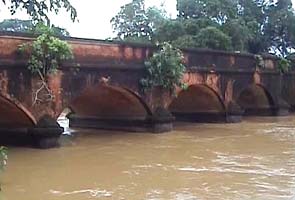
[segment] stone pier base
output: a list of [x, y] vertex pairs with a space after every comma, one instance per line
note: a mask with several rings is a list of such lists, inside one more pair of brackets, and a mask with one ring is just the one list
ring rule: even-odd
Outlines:
[[58, 141], [60, 136], [63, 132], [63, 128], [58, 127], [54, 128], [44, 128], [32, 127], [30, 128], [0, 128], [0, 145], [27, 146], [32, 146], [37, 148], [46, 149], [55, 147], [59, 146], [59, 145]]
[[247, 116], [285, 116], [289, 114], [289, 110], [288, 108], [280, 107], [272, 107], [268, 108], [249, 108], [245, 109], [244, 115]]
[[45, 149], [59, 146], [58, 140], [61, 134], [63, 133], [64, 129], [61, 127], [59, 125], [54, 119], [49, 116], [44, 116], [44, 117], [40, 119], [36, 126], [32, 128], [29, 128], [28, 131], [29, 135], [32, 137], [34, 145], [39, 148], [41, 148]]
[[32, 128], [28, 129], [28, 132], [32, 138], [33, 142], [33, 145], [37, 147], [37, 148], [46, 149], [55, 147], [59, 146], [59, 145], [58, 141], [61, 134], [63, 133], [64, 129], [59, 127], [53, 128], [42, 128], [34, 127], [36, 128]]
[[219, 113], [203, 113], [197, 112], [199, 113], [172, 113], [176, 118], [177, 121], [193, 122], [200, 123], [236, 123], [241, 122], [242, 118], [242, 115], [238, 114]]
[[110, 119], [106, 118], [102, 118], [91, 116], [80, 116], [73, 114], [69, 116], [70, 123], [70, 127], [77, 128], [88, 128], [108, 130], [130, 131], [133, 132], [146, 132], [159, 133], [168, 132], [172, 130], [173, 129], [173, 125], [172, 124], [173, 120], [171, 118], [167, 119], [159, 119], [152, 117], [148, 117], [143, 119], [137, 118], [138, 119], [126, 118], [114, 118]]

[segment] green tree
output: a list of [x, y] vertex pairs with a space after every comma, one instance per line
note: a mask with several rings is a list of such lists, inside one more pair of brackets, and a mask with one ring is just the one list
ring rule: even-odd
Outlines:
[[237, 5], [237, 1], [233, 0], [177, 0], [177, 8], [179, 17], [187, 19], [192, 18], [200, 19], [201, 18], [207, 18], [221, 24], [225, 22], [229, 19], [235, 17], [237, 13], [236, 11]]
[[269, 5], [266, 11], [267, 21], [265, 24], [265, 36], [268, 42], [269, 48], [274, 52], [279, 53], [283, 57], [287, 56], [290, 51], [295, 47], [295, 18], [294, 11], [292, 7], [292, 3], [291, 0], [281, 0], [276, 2]]
[[223, 50], [231, 50], [232, 48], [231, 44], [231, 40], [229, 36], [224, 33], [220, 30], [214, 27], [207, 27], [205, 28], [200, 30], [200, 32], [196, 35], [195, 39], [196, 41], [197, 47], [214, 49]]
[[170, 20], [166, 20], [154, 31], [153, 38], [154, 41], [165, 42], [171, 42], [178, 39], [180, 37], [181, 37], [186, 34], [185, 28], [183, 23], [179, 20], [174, 20], [168, 19]]
[[172, 45], [178, 48], [197, 48], [198, 46], [196, 39], [196, 37], [191, 35], [184, 35], [181, 37], [177, 37], [179, 38], [171, 42]]
[[181, 20], [183, 25], [184, 25], [186, 33], [189, 35], [197, 35], [200, 30], [209, 26], [218, 28], [220, 25], [217, 23], [207, 18], [200, 18], [196, 19], [190, 18], [192, 19], [178, 19]]
[[231, 41], [233, 49], [237, 51], [248, 51], [248, 41], [252, 40], [255, 36], [253, 33], [246, 24], [244, 20], [240, 19], [232, 19], [234, 20], [230, 20], [222, 26], [221, 30], [231, 38]]
[[180, 50], [175, 48], [170, 44], [166, 42], [159, 46], [159, 50], [153, 54], [154, 55], [145, 62], [146, 70], [146, 77], [140, 81], [144, 89], [147, 89], [155, 87], [160, 87], [173, 93], [177, 87], [186, 87], [182, 82], [183, 75], [185, 71], [185, 66], [183, 63], [183, 55]]
[[141, 40], [148, 41], [151, 39], [152, 29], [149, 24], [148, 18], [147, 18], [145, 9], [144, 0], [133, 0], [132, 2], [122, 6], [120, 11], [115, 17], [111, 19], [111, 22], [115, 31], [116, 32], [119, 39], [132, 40]]
[[[42, 26], [45, 26], [41, 23], [39, 23], [35, 24], [32, 20], [10, 19], [6, 19], [1, 22], [0, 23], [0, 31], [18, 32], [23, 33], [29, 33], [42, 34], [42, 31], [39, 29], [42, 29]], [[53, 32], [54, 35], [57, 36], [61, 37], [62, 36], [70, 36], [69, 32], [66, 30], [62, 28], [52, 25], [51, 28]]]
[[199, 1], [193, 0], [177, 0], [177, 4], [178, 16], [182, 18], [188, 19], [191, 18], [200, 18], [203, 16], [204, 10], [204, 6], [202, 5], [200, 5]]
[[28, 32], [32, 30], [34, 26], [31, 20], [12, 19], [6, 19], [1, 22], [0, 23], [0, 31], [20, 32]]
[[68, 12], [70, 12], [70, 16], [73, 21], [75, 21], [77, 17], [77, 13], [76, 9], [72, 6], [69, 0], [52, 0], [48, 1], [44, 0], [2, 0], [2, 1], [7, 7], [10, 11], [12, 15], [19, 11], [20, 10], [26, 10], [27, 14], [31, 17], [33, 21], [42, 21], [49, 25], [50, 23], [49, 14], [51, 13], [58, 14], [61, 8], [65, 9]]
[[162, 8], [158, 8], [154, 6], [152, 7], [148, 7], [146, 10], [146, 16], [153, 31], [157, 30], [164, 22], [168, 19], [166, 11]]
[[135, 38], [135, 40], [142, 40], [156, 42], [162, 42], [167, 41], [179, 47], [200, 47], [215, 48], [225, 50], [245, 51], [256, 54], [267, 52], [276, 53], [283, 57], [287, 56], [295, 47], [295, 16], [291, 0], [281, 0], [277, 1], [263, 0], [177, 0], [178, 17], [175, 19], [170, 19], [166, 17], [162, 17], [161, 12], [151, 12], [148, 16], [144, 7], [144, 0], [134, 0], [129, 4], [124, 5], [119, 14], [112, 20], [114, 29], [118, 34], [118, 38], [124, 39], [131, 38]]
[[[164, 22], [163, 22], [159, 28], [155, 31], [153, 40], [156, 41], [162, 42], [167, 41], [179, 48], [192, 48], [205, 47], [199, 45], [200, 42], [198, 41], [197, 36], [202, 29], [209, 27], [214, 27], [218, 29], [219, 28], [219, 24], [209, 19], [205, 18], [196, 19], [192, 18], [187, 19], [179, 18], [177, 19], [168, 19]], [[208, 45], [207, 48], [211, 48]]]
[[153, 36], [154, 30], [158, 27], [160, 23], [162, 23], [165, 17], [165, 13], [161, 10], [154, 7], [151, 7], [147, 9], [145, 7], [145, 0], [133, 0], [132, 2], [125, 5], [121, 7], [121, 9], [117, 15], [111, 19], [111, 23], [114, 31], [117, 35], [117, 39], [128, 41], [150, 42]]
[[[179, 18], [184, 19], [186, 21], [194, 19], [201, 20], [207, 20], [215, 22], [215, 26], [223, 32], [231, 37], [232, 44], [234, 50], [244, 51], [248, 51], [252, 53], [258, 53], [271, 51], [284, 57], [295, 47], [295, 16], [291, 0], [281, 0], [277, 1], [261, 0], [177, 0], [177, 7]], [[196, 25], [194, 25], [194, 33], [197, 30]], [[196, 34], [188, 33], [192, 35]]]

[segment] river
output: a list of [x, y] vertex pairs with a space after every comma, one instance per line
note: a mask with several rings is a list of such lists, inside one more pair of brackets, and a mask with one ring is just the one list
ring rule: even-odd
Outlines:
[[292, 200], [295, 195], [295, 116], [275, 118], [246, 118], [242, 123], [232, 124], [177, 124], [174, 132], [163, 134], [133, 133], [90, 130], [80, 130], [61, 139], [62, 147], [48, 150], [13, 147], [9, 148], [9, 161], [5, 172], [1, 175], [2, 189], [2, 200], [92, 200], [96, 199], [109, 200], [224, 200]]

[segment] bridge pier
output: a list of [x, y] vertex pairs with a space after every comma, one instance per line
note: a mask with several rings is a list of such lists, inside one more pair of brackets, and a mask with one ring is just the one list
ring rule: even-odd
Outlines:
[[63, 131], [63, 129], [59, 127], [50, 127], [52, 128], [46, 127], [35, 127], [31, 128], [0, 128], [0, 141], [1, 141], [0, 145], [19, 145], [24, 146], [31, 145], [37, 148], [46, 149], [50, 148], [57, 147], [59, 144], [58, 140]]
[[291, 110], [291, 106], [284, 100], [281, 98], [280, 97], [277, 101], [277, 106], [275, 110], [275, 115], [278, 116], [285, 116], [289, 114]]
[[28, 129], [28, 134], [32, 137], [33, 141], [33, 145], [39, 148], [45, 149], [55, 147], [59, 145], [58, 140], [61, 134], [63, 133], [64, 129], [61, 127], [59, 125], [54, 119], [49, 116], [44, 116], [37, 124], [36, 126]]
[[227, 110], [226, 117], [226, 122], [231, 123], [237, 123], [242, 121], [242, 119], [244, 112], [238, 104], [234, 101], [230, 101], [227, 106], [226, 112]]

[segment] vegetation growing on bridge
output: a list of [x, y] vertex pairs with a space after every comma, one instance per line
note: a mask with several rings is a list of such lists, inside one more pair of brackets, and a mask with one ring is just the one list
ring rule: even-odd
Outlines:
[[147, 76], [140, 81], [144, 89], [147, 89], [155, 87], [160, 87], [174, 93], [176, 87], [186, 87], [182, 82], [183, 75], [185, 71], [184, 58], [182, 53], [179, 49], [175, 48], [170, 44], [166, 42], [159, 46], [159, 50], [153, 54], [154, 55], [145, 62]]
[[[49, 87], [47, 81], [48, 75], [55, 74], [62, 61], [68, 60], [73, 58], [73, 54], [71, 49], [69, 45], [66, 41], [63, 41], [58, 38], [54, 36], [54, 31], [50, 28], [46, 26], [41, 26], [40, 31], [44, 32], [31, 43], [27, 43], [20, 46], [20, 51], [29, 54], [28, 69], [35, 75], [39, 76], [41, 82], [41, 86], [37, 90], [34, 96], [34, 104], [39, 103], [51, 101], [55, 98], [52, 91]], [[46, 94], [41, 96], [41, 92], [44, 92], [45, 89]]]
[[283, 58], [281, 58], [278, 62], [278, 67], [281, 73], [285, 73], [289, 71], [291, 67], [291, 61], [287, 59]]

